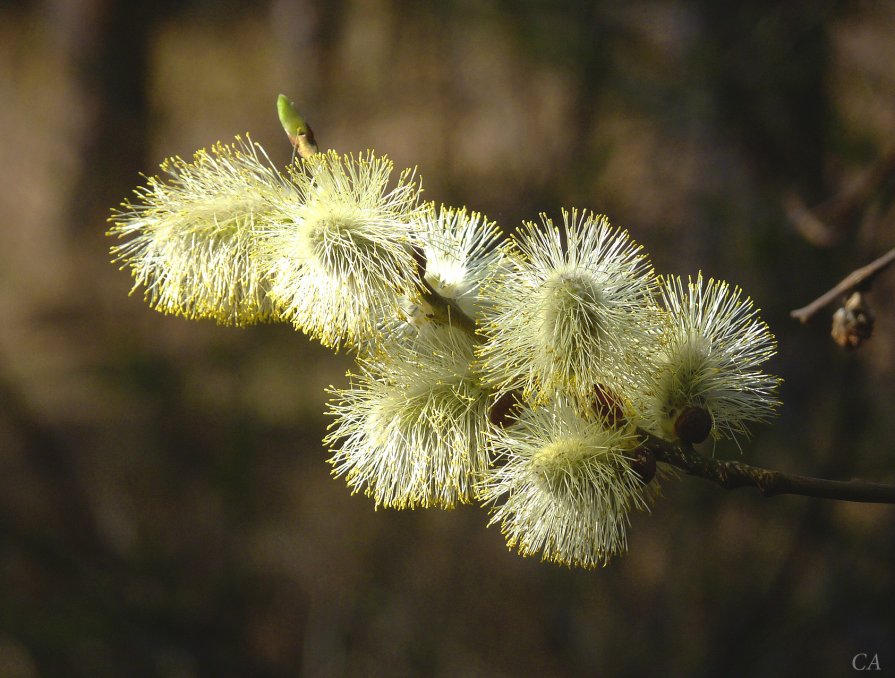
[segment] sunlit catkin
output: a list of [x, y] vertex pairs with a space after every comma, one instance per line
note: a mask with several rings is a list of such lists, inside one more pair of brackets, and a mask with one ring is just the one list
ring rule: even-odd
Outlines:
[[290, 205], [283, 218], [267, 224], [261, 256], [272, 277], [271, 296], [297, 328], [331, 347], [354, 346], [371, 336], [383, 316], [399, 313], [402, 298], [419, 288], [411, 246], [421, 209], [418, 203], [420, 189], [409, 171], [403, 172], [394, 186], [388, 187], [393, 164], [386, 158], [373, 155], [343, 156], [330, 152], [316, 154], [297, 162], [291, 178], [299, 199]]
[[388, 346], [388, 351], [376, 359], [364, 360], [350, 388], [334, 391], [329, 411], [336, 419], [326, 441], [334, 448], [332, 461], [335, 476], [344, 476], [352, 490], [362, 490], [379, 505], [396, 508], [437, 506], [446, 508], [471, 501], [475, 485], [488, 466], [488, 454], [483, 438], [488, 415], [487, 393], [472, 368], [473, 342], [467, 333], [449, 326], [433, 324]]
[[[663, 341], [664, 348], [658, 355], [657, 366], [645, 400], [644, 425], [659, 435], [671, 439], [680, 438], [686, 442], [700, 442], [680, 434], [688, 429], [700, 429], [707, 424], [713, 437], [733, 437], [747, 434], [747, 423], [766, 421], [772, 417], [777, 406], [776, 392], [779, 380], [758, 368], [776, 352], [775, 341], [766, 324], [759, 319], [750, 299], [724, 282], [710, 279], [706, 282], [700, 274], [685, 284], [679, 277], [668, 277], [662, 281], [662, 300], [667, 313], [667, 323]], [[700, 412], [708, 414], [707, 421]]]
[[135, 190], [136, 198], [125, 203], [112, 213], [110, 234], [126, 240], [111, 249], [115, 260], [131, 270], [135, 281], [134, 289], [143, 288], [146, 300], [153, 309], [190, 318], [211, 318], [222, 324], [243, 325], [275, 319], [276, 312], [267, 295], [271, 282], [266, 270], [254, 257], [259, 231], [267, 220], [281, 220], [298, 198], [293, 186], [272, 165], [260, 147], [238, 138], [233, 145], [216, 144], [210, 151], [199, 150], [191, 163], [176, 157], [166, 160], [160, 167], [169, 177], [150, 177], [145, 185]]
[[649, 359], [655, 348], [657, 315], [652, 297], [655, 286], [652, 268], [638, 246], [632, 242], [626, 232], [611, 228], [604, 216], [564, 210], [562, 230], [544, 216], [542, 227], [529, 222], [505, 249], [508, 267], [496, 270], [483, 286], [482, 295], [488, 311], [480, 329], [486, 340], [479, 351], [487, 381], [500, 390], [521, 389], [526, 395], [544, 400], [556, 391], [586, 399], [597, 384], [622, 394], [649, 369]]
[[656, 485], [647, 486], [631, 464], [637, 443], [637, 435], [581, 419], [573, 408], [561, 401], [523, 411], [514, 427], [491, 429], [491, 443], [497, 465], [490, 472], [481, 489], [483, 499], [495, 503], [491, 523], [499, 523], [509, 546], [524, 555], [540, 555], [544, 559], [575, 566], [594, 567], [626, 549], [626, 531], [629, 511], [647, 509]]

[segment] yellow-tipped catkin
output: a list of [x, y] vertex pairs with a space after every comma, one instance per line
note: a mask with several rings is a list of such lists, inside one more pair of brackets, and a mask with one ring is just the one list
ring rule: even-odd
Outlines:
[[685, 284], [679, 277], [668, 277], [662, 281], [662, 295], [667, 314], [667, 324], [663, 338], [663, 348], [657, 356], [656, 367], [645, 398], [643, 426], [666, 439], [677, 439], [679, 419], [689, 408], [704, 410], [710, 416], [711, 435], [716, 438], [748, 434], [746, 423], [767, 421], [772, 417], [778, 405], [776, 393], [779, 380], [757, 368], [775, 353], [776, 343], [766, 324], [759, 319], [750, 299], [723, 281], [705, 280], [699, 275]]
[[279, 219], [284, 208], [296, 199], [295, 188], [272, 166], [260, 146], [238, 138], [233, 145], [216, 144], [210, 151], [198, 151], [191, 163], [175, 157], [167, 160], [160, 166], [169, 178], [151, 177], [144, 186], [135, 190], [136, 198], [112, 213], [110, 234], [127, 240], [111, 249], [115, 259], [131, 270], [135, 280], [134, 290], [143, 287], [146, 300], [153, 309], [190, 318], [211, 318], [222, 324], [243, 325], [277, 319], [277, 313], [267, 297], [270, 279], [254, 256], [261, 222]]
[[529, 222], [505, 249], [507, 266], [495, 268], [483, 285], [481, 294], [487, 311], [480, 330], [486, 339], [479, 352], [486, 380], [500, 390], [521, 389], [527, 396], [544, 402], [557, 392], [585, 400], [599, 384], [624, 396], [633, 382], [649, 371], [649, 359], [655, 348], [657, 313], [652, 298], [656, 280], [646, 258], [625, 232], [611, 228], [604, 216], [563, 211], [564, 230], [557, 229], [545, 216], [543, 228]]
[[341, 156], [333, 152], [314, 154], [298, 162], [291, 178], [298, 196], [282, 219], [267, 224], [261, 256], [274, 279], [269, 292], [297, 328], [331, 347], [356, 346], [374, 334], [383, 317], [400, 313], [402, 298], [413, 294], [420, 286], [411, 247], [420, 215], [419, 188], [410, 171], [403, 172], [393, 187], [389, 188], [389, 179], [393, 166], [390, 160], [369, 153], [362, 156]]
[[350, 488], [363, 491], [379, 505], [392, 508], [435, 507], [449, 508], [472, 500], [475, 486], [489, 464], [484, 438], [488, 406], [487, 393], [472, 368], [473, 344], [469, 334], [450, 326], [432, 324], [422, 328], [414, 337], [407, 336], [385, 347], [380, 358], [362, 361], [362, 373], [355, 377], [349, 389], [335, 391], [329, 410], [336, 418], [326, 442], [334, 448], [332, 462], [335, 476], [345, 476]]
[[499, 523], [509, 546], [524, 555], [541, 555], [543, 559], [563, 564], [588, 568], [603, 564], [627, 549], [626, 532], [629, 511], [647, 509], [657, 484], [645, 485], [630, 463], [638, 440], [633, 432], [607, 428], [600, 422], [581, 419], [574, 408], [560, 400], [547, 405], [523, 410], [512, 427], [490, 429], [491, 445], [496, 462], [479, 491], [487, 503], [496, 504], [490, 524]]

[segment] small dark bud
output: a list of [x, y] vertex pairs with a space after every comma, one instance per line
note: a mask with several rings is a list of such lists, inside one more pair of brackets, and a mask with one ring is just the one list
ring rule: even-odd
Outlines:
[[644, 484], [648, 484], [655, 476], [656, 472], [656, 459], [653, 453], [649, 450], [642, 447], [637, 447], [632, 453], [629, 463], [632, 469]]
[[619, 399], [615, 393], [609, 388], [601, 384], [594, 385], [594, 396], [591, 402], [591, 408], [594, 414], [609, 427], [614, 428], [624, 425], [625, 421], [624, 412]]
[[411, 253], [417, 268], [417, 275], [419, 280], [423, 280], [426, 272], [427, 260], [424, 250], [420, 247], [416, 246], [411, 246]]
[[489, 420], [494, 425], [503, 428], [507, 426], [515, 417], [518, 413], [521, 406], [521, 399], [517, 391], [509, 391], [504, 393], [494, 402], [489, 411]]
[[713, 427], [713, 421], [711, 415], [705, 408], [692, 406], [685, 409], [677, 418], [674, 425], [674, 432], [680, 440], [686, 443], [694, 444], [703, 442], [709, 435]]
[[861, 292], [855, 290], [845, 301], [841, 307], [837, 309], [833, 316], [831, 335], [838, 346], [849, 350], [854, 350], [860, 347], [872, 335], [874, 324], [874, 317]]

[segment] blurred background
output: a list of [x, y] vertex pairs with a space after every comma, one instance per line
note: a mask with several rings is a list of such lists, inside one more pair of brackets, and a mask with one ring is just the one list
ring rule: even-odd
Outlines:
[[[633, 516], [629, 554], [594, 572], [572, 570], [512, 555], [483, 510], [374, 512], [372, 502], [332, 478], [323, 449], [325, 386], [344, 384], [350, 357], [332, 355], [285, 325], [232, 329], [160, 315], [129, 294], [130, 276], [109, 262], [106, 216], [168, 155], [183, 155], [248, 131], [281, 164], [292, 151], [276, 119], [275, 98], [282, 91], [299, 104], [324, 146], [352, 153], [371, 147], [420, 172], [428, 199], [482, 210], [509, 231], [524, 219], [574, 206], [602, 211], [646, 246], [659, 272], [718, 276], [745, 287], [779, 339], [780, 352], [768, 369], [784, 377], [782, 416], [743, 444], [744, 461], [810, 475], [895, 481], [895, 273], [882, 274], [870, 297], [878, 316], [875, 336], [859, 351], [847, 354], [829, 340], [830, 308], [804, 327], [787, 315], [895, 244], [895, 2], [607, 1], [192, 0], [137, 3], [109, 0], [0, 3], [0, 625], [0, 676], [314, 676], [843, 675], [858, 652], [878, 653], [883, 669], [895, 665], [895, 508], [717, 489], [698, 478], [669, 483], [653, 513]], [[739, 458], [735, 444], [718, 444], [716, 456]]]

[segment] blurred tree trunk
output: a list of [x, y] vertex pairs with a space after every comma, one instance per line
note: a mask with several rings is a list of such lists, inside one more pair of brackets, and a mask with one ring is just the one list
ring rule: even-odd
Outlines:
[[[59, 141], [80, 146], [81, 167], [69, 200], [69, 229], [72, 234], [97, 231], [97, 219], [103, 219], [110, 205], [118, 204], [134, 181], [135, 174], [145, 166], [150, 122], [148, 95], [152, 35], [159, 24], [173, 16], [175, 10], [187, 3], [176, 0], [162, 0], [154, 2], [117, 2], [113, 0], [86, 0], [79, 2], [64, 0], [49, 0], [47, 10], [48, 21], [82, 94], [87, 112], [82, 138]], [[64, 114], [65, 102], [59, 102], [60, 113]]]

